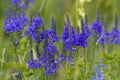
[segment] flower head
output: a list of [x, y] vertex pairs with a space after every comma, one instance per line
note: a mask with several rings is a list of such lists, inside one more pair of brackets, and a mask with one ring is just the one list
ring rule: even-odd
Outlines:
[[[7, 34], [12, 33], [18, 32], [22, 32], [24, 30], [24, 26], [26, 26], [27, 20], [27, 16], [26, 18], [25, 13], [18, 13], [15, 9], [14, 12], [11, 12], [11, 9], [10, 11], [6, 11], [8, 12], [6, 16], [6, 19], [4, 24], [5, 26], [5, 30]], [[15, 15], [12, 15], [13, 14]]]
[[103, 35], [101, 39], [100, 38], [100, 43], [103, 45], [105, 45], [110, 42], [111, 34], [112, 33], [108, 32], [108, 25], [106, 20], [104, 27], [103, 34]]
[[21, 0], [12, 0], [12, 4], [13, 6], [21, 3]]
[[[92, 79], [95, 80], [105, 80], [104, 75], [104, 71], [103, 70], [107, 69], [105, 65], [103, 64], [101, 60], [100, 59], [100, 63], [97, 67], [95, 64], [94, 68], [96, 73], [96, 76], [92, 76]], [[99, 67], [100, 67], [100, 68], [99, 69]]]
[[38, 27], [42, 27], [42, 26], [44, 23], [41, 16], [40, 17], [40, 13], [39, 12], [36, 18], [35, 18], [33, 23], [34, 25], [34, 26]]
[[118, 17], [116, 13], [115, 19], [115, 23], [113, 28], [112, 29], [111, 35], [112, 37], [111, 43], [118, 44], [116, 45], [120, 44], [120, 30], [118, 28]]
[[97, 10], [96, 19], [93, 23], [92, 26], [93, 35], [97, 35], [98, 37], [103, 33], [102, 28], [103, 25], [102, 24], [100, 21], [100, 14], [99, 10]]

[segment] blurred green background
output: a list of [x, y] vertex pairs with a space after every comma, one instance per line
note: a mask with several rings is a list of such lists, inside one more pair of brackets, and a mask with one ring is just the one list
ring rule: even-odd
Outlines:
[[[66, 13], [67, 14], [69, 14], [73, 25], [76, 26], [77, 26], [78, 17], [77, 19], [78, 13], [78, 9], [81, 5], [81, 3], [77, 0], [46, 0], [42, 10], [41, 13], [42, 16], [45, 23], [45, 26], [50, 29], [51, 17], [54, 17], [56, 19], [58, 27], [58, 33], [60, 36], [63, 31], [65, 18]], [[111, 31], [111, 28], [114, 24], [114, 15], [115, 15], [117, 11], [117, 13], [120, 19], [120, 0], [88, 0], [90, 1], [84, 0], [79, 0], [81, 1], [85, 1], [83, 7], [83, 8], [86, 12], [88, 14], [89, 24], [91, 25], [94, 20], [95, 20], [96, 14], [96, 9], [100, 9], [101, 20], [103, 23], [105, 19], [108, 20], [109, 28]], [[5, 13], [6, 9], [8, 9], [11, 5], [11, 0], [0, 0], [0, 64], [1, 62], [3, 49], [5, 48], [6, 52], [5, 53], [5, 62], [11, 60], [12, 56], [9, 51], [10, 50], [12, 49], [10, 43], [6, 34], [5, 35], [4, 27]], [[27, 15], [33, 14], [31, 15], [35, 16], [37, 16], [36, 15], [40, 8], [42, 3], [42, 0], [35, 0], [35, 3], [33, 4], [31, 4], [31, 8], [28, 10], [27, 11]], [[4, 72], [3, 74], [0, 70], [0, 77], [3, 77]], [[120, 21], [119, 22], [120, 24]]]

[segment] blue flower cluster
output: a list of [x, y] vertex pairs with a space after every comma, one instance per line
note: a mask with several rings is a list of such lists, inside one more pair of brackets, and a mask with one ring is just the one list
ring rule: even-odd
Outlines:
[[117, 13], [115, 17], [115, 22], [111, 32], [108, 32], [107, 26], [108, 28], [107, 23], [106, 21], [105, 26], [105, 30], [104, 28], [102, 35], [103, 33], [102, 39], [101, 37], [100, 44], [101, 42], [104, 46], [106, 43], [115, 44], [117, 45], [120, 44], [120, 30], [118, 28], [118, 18]]
[[[54, 74], [59, 67], [60, 61], [57, 56], [59, 55], [58, 52], [57, 46], [54, 44], [59, 41], [59, 36], [57, 34], [57, 29], [55, 20], [52, 18], [52, 21], [51, 30], [46, 30], [43, 23], [39, 23], [42, 22], [43, 22], [41, 18], [40, 16], [39, 19], [34, 18], [36, 19], [33, 21], [33, 24], [36, 24], [37, 26], [34, 25], [34, 27], [32, 26], [29, 27], [27, 33], [27, 35], [31, 34], [29, 35], [33, 36], [33, 40], [37, 41], [36, 40], [35, 36], [36, 37], [39, 38], [38, 40], [43, 43], [43, 50], [40, 55], [39, 48], [40, 47], [36, 46], [36, 52], [38, 57], [36, 58], [38, 59], [33, 59], [33, 56], [31, 59], [28, 63], [28, 67], [31, 68], [40, 68], [44, 67], [46, 75], [49, 75], [47, 76]], [[40, 32], [40, 30], [38, 31], [37, 32], [38, 28], [42, 30]]]
[[31, 16], [31, 18], [29, 27], [27, 31], [26, 30], [26, 35], [29, 36], [37, 42], [40, 42], [40, 36], [39, 38], [40, 34], [40, 28], [43, 28], [41, 27], [45, 24], [44, 23], [41, 16], [40, 17], [40, 13], [38, 13], [37, 17], [34, 19], [33, 20]]
[[[91, 37], [94, 38], [94, 36], [97, 36], [97, 39], [100, 41], [98, 42], [104, 46], [108, 43], [114, 44], [112, 43], [119, 44], [120, 38], [118, 34], [120, 34], [119, 32], [118, 25], [118, 18], [116, 14], [115, 21], [115, 25], [110, 33], [109, 31], [108, 33], [108, 26], [106, 21], [104, 25], [100, 22], [100, 13], [98, 9], [97, 14], [96, 20], [97, 21], [93, 22], [92, 26], [89, 26], [88, 22], [88, 18], [86, 14], [84, 20], [81, 16], [81, 27], [77, 26], [76, 31], [75, 29], [72, 25], [70, 19], [70, 18], [67, 14], [66, 20], [64, 26], [65, 26], [64, 29], [62, 36], [63, 46], [63, 53], [61, 54], [59, 54], [59, 52], [55, 43], [59, 42], [59, 37], [57, 34], [57, 29], [55, 20], [52, 17], [51, 29], [47, 30], [45, 28], [44, 23], [40, 15], [39, 15], [34, 19], [30, 21], [30, 25], [27, 31], [27, 36], [29, 36], [29, 34], [36, 43], [37, 40], [37, 42], [39, 41], [44, 44], [42, 52], [39, 52], [39, 48], [36, 48], [36, 52], [38, 57], [37, 58], [39, 59], [31, 59], [28, 63], [28, 67], [31, 68], [39, 68], [44, 67], [46, 75], [48, 75], [48, 76], [53, 74], [56, 73], [57, 69], [59, 69], [61, 64], [66, 61], [71, 64], [73, 65], [74, 63], [74, 54], [71, 53], [76, 53], [77, 49], [78, 49], [77, 47], [83, 48], [87, 48], [89, 45], [87, 44], [91, 41]], [[97, 68], [95, 68], [99, 78], [101, 79], [99, 80], [104, 80], [104, 78], [102, 78], [102, 73], [100, 69], [96, 67]], [[100, 66], [105, 68], [106, 67], [102, 64], [100, 64]], [[94, 79], [96, 79], [95, 75], [93, 78]]]
[[[106, 66], [103, 64], [102, 63], [101, 61], [100, 63], [97, 68], [97, 66], [93, 67], [95, 68], [96, 76], [92, 76], [92, 80], [105, 80], [104, 75], [103, 69], [107, 70], [106, 69]], [[99, 69], [99, 67], [100, 67], [100, 68]]]
[[23, 31], [25, 26], [27, 25], [28, 19], [26, 16], [24, 11], [21, 12], [21, 13], [15, 10], [11, 10], [13, 9], [9, 10], [6, 12], [6, 19], [4, 24], [5, 26], [5, 30], [7, 34], [11, 33], [22, 32]]
[[[115, 18], [115, 22], [114, 27], [113, 27], [111, 32], [108, 31], [108, 26], [106, 21], [104, 25], [100, 20], [100, 14], [99, 10], [97, 10], [96, 17], [96, 19], [91, 26], [90, 25], [89, 27], [87, 14], [85, 14], [85, 18], [81, 17], [81, 26], [77, 26], [76, 29], [72, 24], [68, 15], [66, 16], [66, 20], [64, 24], [64, 30], [62, 34], [62, 38], [59, 37], [57, 33], [57, 26], [56, 22], [54, 18], [52, 18], [51, 27], [50, 29], [46, 29], [45, 24], [39, 12], [38, 13], [38, 14], [34, 19], [33, 16], [31, 16], [29, 21], [25, 13], [25, 8], [29, 8], [29, 3], [34, 3], [34, 0], [23, 0], [25, 1], [19, 0], [12, 0], [12, 2], [14, 9], [7, 10], [6, 15], [5, 24], [4, 22], [5, 28], [5, 30], [7, 34], [10, 34], [10, 36], [14, 36], [12, 33], [15, 33], [15, 39], [14, 40], [15, 46], [17, 46], [17, 48], [20, 41], [18, 40], [20, 40], [17, 33], [20, 33], [20, 37], [23, 37], [22, 34], [25, 26], [27, 26], [29, 22], [28, 30], [27, 28], [26, 33], [26, 35], [29, 40], [30, 41], [34, 43], [35, 41], [35, 45], [36, 53], [37, 58], [34, 58], [33, 53], [34, 46], [30, 46], [30, 59], [28, 62], [28, 68], [38, 69], [40, 68], [44, 68], [45, 70], [45, 74], [49, 76], [56, 73], [57, 69], [59, 69], [61, 64], [64, 64], [65, 60], [66, 61], [71, 64], [74, 65], [74, 56], [78, 48], [87, 48], [89, 47], [89, 43], [91, 40], [91, 38], [95, 38], [97, 35], [98, 42], [104, 46], [109, 43], [112, 44], [120, 44], [120, 31], [118, 28], [118, 17], [116, 14]], [[97, 67], [95, 67], [96, 72], [97, 76], [93, 76], [93, 80], [104, 80], [101, 69], [100, 69]], [[55, 44], [59, 42], [61, 38], [62, 42], [63, 42], [63, 52], [61, 53], [60, 54], [57, 47]], [[102, 63], [98, 66], [100, 66], [105, 69], [104, 63], [103, 65]], [[38, 47], [42, 45], [42, 51], [41, 51], [40, 47]]]
[[102, 27], [103, 25], [100, 21], [100, 14], [99, 10], [97, 10], [96, 19], [93, 23], [91, 28], [92, 28], [93, 35], [97, 35], [99, 37], [103, 32]]
[[29, 3], [32, 3], [33, 5], [34, 1], [35, 0], [12, 0], [12, 5], [15, 6], [17, 5], [18, 8], [30, 8]]

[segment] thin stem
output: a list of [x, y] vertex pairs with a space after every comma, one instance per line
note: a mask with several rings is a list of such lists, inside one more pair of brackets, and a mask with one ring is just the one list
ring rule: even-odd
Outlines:
[[[110, 71], [110, 61], [108, 59], [107, 69], [108, 73]], [[111, 80], [111, 76], [108, 74], [107, 79], [110, 80]]]
[[2, 56], [1, 67], [2, 68], [3, 67], [4, 59], [5, 51], [5, 47], [3, 50]]
[[88, 77], [90, 73], [93, 66], [94, 60], [94, 59], [95, 47], [94, 49], [92, 57], [91, 64], [88, 74]]
[[86, 80], [87, 80], [87, 55], [85, 47], [84, 49], [84, 56], [85, 66], [85, 70]]
[[[19, 73], [20, 71], [21, 73], [21, 77], [22, 76], [22, 72], [21, 72], [20, 65], [19, 57], [16, 53], [16, 56], [18, 62], [17, 62], [19, 69]], [[14, 51], [16, 52], [16, 50]], [[19, 75], [19, 77], [20, 77], [20, 76]]]
[[96, 38], [95, 36], [95, 41], [93, 51], [91, 63], [90, 68], [88, 73], [88, 77], [92, 69], [94, 62], [94, 57], [96, 46]]
[[34, 79], [37, 80], [36, 77], [36, 70], [34, 70]]
[[98, 44], [103, 37], [104, 36], [104, 32], [97, 41], [96, 44], [97, 46]]
[[43, 7], [45, 3], [45, 0], [43, 0], [41, 6], [39, 10], [39, 12], [41, 12]]
[[[19, 72], [21, 72], [21, 77], [24, 79], [22, 80], [25, 80], [24, 77], [22, 77], [23, 76], [21, 71], [20, 64], [19, 56], [16, 52], [17, 48], [15, 46], [15, 54], [18, 62], [17, 63], [19, 68]], [[19, 75], [19, 77], [20, 77], [20, 76]]]

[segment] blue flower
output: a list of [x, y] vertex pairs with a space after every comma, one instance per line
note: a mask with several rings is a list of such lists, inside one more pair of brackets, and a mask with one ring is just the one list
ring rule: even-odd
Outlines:
[[[97, 68], [97, 66], [94, 66], [96, 74], [96, 76], [92, 76], [92, 80], [105, 80], [104, 76], [102, 75], [104, 75], [104, 71], [103, 70], [107, 69], [105, 65], [103, 64], [101, 60], [100, 59], [100, 63]], [[99, 69], [99, 67], [100, 67], [100, 68]]]
[[64, 44], [64, 50], [66, 50], [76, 52], [77, 49], [75, 48], [74, 47], [72, 39], [75, 37], [75, 32], [74, 27], [71, 25], [70, 20], [68, 15], [67, 18], [65, 25], [64, 31], [62, 35], [62, 40]]
[[49, 41], [50, 42], [54, 42], [52, 43], [60, 41], [59, 40], [59, 36], [57, 34], [57, 28], [55, 20], [52, 19], [52, 23], [51, 28], [50, 30], [45, 30], [44, 26], [42, 26], [42, 32], [40, 32], [40, 40], [42, 43], [45, 39], [45, 36]]
[[44, 23], [41, 16], [40, 17], [40, 13], [37, 14], [39, 15], [35, 18], [33, 24], [34, 22], [34, 26], [39, 27], [41, 27]]
[[92, 80], [97, 80], [96, 76], [92, 76]]
[[31, 38], [37, 42], [38, 41], [36, 28], [34, 25], [30, 25], [27, 31], [26, 30], [26, 35], [31, 37]]
[[15, 46], [18, 47], [19, 43], [19, 39], [17, 37], [15, 40]]
[[41, 19], [40, 14], [37, 15], [39, 16], [34, 19], [34, 21], [31, 17], [30, 25], [27, 31], [26, 30], [26, 35], [31, 37], [35, 42], [39, 42], [43, 41], [44, 37], [44, 36], [43, 32], [40, 32], [40, 28], [42, 28], [44, 23], [42, 20], [42, 17]]
[[34, 59], [33, 54], [32, 48], [31, 50], [30, 48], [30, 52], [29, 55], [30, 53], [30, 58], [31, 58], [28, 62], [28, 68], [41, 68], [42, 66], [42, 65], [39, 59]]
[[68, 15], [67, 18], [65, 25], [64, 31], [62, 35], [62, 39], [64, 43], [65, 42], [69, 40], [70, 40], [70, 37], [72, 39], [75, 35], [75, 31], [73, 26], [71, 25], [70, 20]]
[[85, 16], [84, 26], [85, 30], [84, 28], [84, 33], [88, 35], [89, 39], [87, 40], [90, 40], [90, 35], [91, 33], [88, 22], [88, 17], [86, 13]]
[[53, 34], [52, 38], [52, 42], [58, 42], [59, 40], [59, 36], [57, 34], [57, 27], [56, 22], [54, 18], [52, 18], [51, 29]]
[[34, 69], [40, 68], [43, 66], [41, 65], [39, 60], [30, 60], [28, 63], [28, 68], [36, 68]]
[[20, 70], [15, 76], [18, 80], [22, 80], [22, 74]]
[[[73, 32], [73, 36], [74, 35], [71, 40], [71, 45], [75, 46], [84, 47], [84, 48], [88, 47], [88, 42], [90, 39], [90, 31], [88, 27], [87, 18], [85, 18], [85, 23], [81, 17], [81, 24], [82, 30], [81, 34], [79, 30], [78, 29], [76, 34], [75, 36]], [[79, 29], [79, 27], [76, 28]], [[86, 29], [87, 29], [87, 30], [86, 31]]]
[[[24, 30], [24, 26], [28, 25], [27, 24], [27, 16], [26, 18], [25, 13], [19, 13], [15, 10], [14, 9], [14, 13], [13, 13], [10, 11], [8, 11], [8, 15], [7, 13], [5, 22], [4, 26], [5, 24], [5, 30], [7, 34], [12, 33], [18, 32], [22, 32]], [[15, 14], [13, 15], [11, 14]]]
[[102, 28], [103, 25], [102, 24], [100, 21], [100, 14], [99, 10], [97, 10], [96, 19], [93, 23], [92, 26], [93, 35], [97, 35], [98, 37], [103, 33]]
[[81, 34], [74, 36], [76, 37], [72, 39], [72, 44], [75, 46], [84, 47], [84, 48], [88, 47], [88, 35], [84, 33], [81, 33]]
[[111, 35], [108, 31], [107, 33], [104, 33], [102, 37], [101, 35], [102, 39], [101, 37], [100, 42], [102, 45], [107, 45], [105, 44], [110, 42]]
[[120, 44], [120, 30], [118, 28], [118, 16], [116, 14], [115, 19], [115, 23], [113, 29], [112, 27], [111, 37], [112, 35], [111, 43], [113, 43], [117, 45]]
[[64, 54], [60, 54], [60, 58], [61, 58], [60, 62], [61, 62], [65, 61], [65, 57]]
[[48, 53], [51, 54], [58, 53], [57, 47], [53, 44], [50, 44], [48, 47]]
[[34, 1], [35, 0], [25, 0], [24, 5], [23, 3], [23, 8], [30, 8], [29, 2], [30, 3], [32, 3], [33, 5]]
[[73, 65], [74, 63], [74, 58], [69, 54], [68, 53], [67, 58], [68, 62]]
[[102, 35], [104, 36], [101, 36], [100, 43], [103, 45], [107, 45], [105, 44], [110, 43], [111, 35], [110, 31], [109, 33], [108, 30], [107, 26], [108, 27], [107, 22], [105, 22], [105, 23], [105, 29], [103, 30], [103, 34]]
[[13, 6], [17, 4], [20, 4], [21, 2], [21, 0], [12, 0], [12, 4]]
[[52, 30], [46, 30], [45, 32], [41, 31], [43, 32], [40, 32], [40, 40], [42, 43], [45, 39], [45, 33], [46, 35], [46, 36], [50, 42], [58, 42], [59, 40], [59, 36], [54, 34], [54, 31]]
[[103, 78], [103, 73], [100, 69], [95, 66], [96, 76], [92, 76], [92, 79], [95, 80], [105, 80], [104, 76]]
[[62, 35], [62, 39], [64, 43], [69, 37], [69, 31], [68, 26], [65, 26], [64, 31]]

